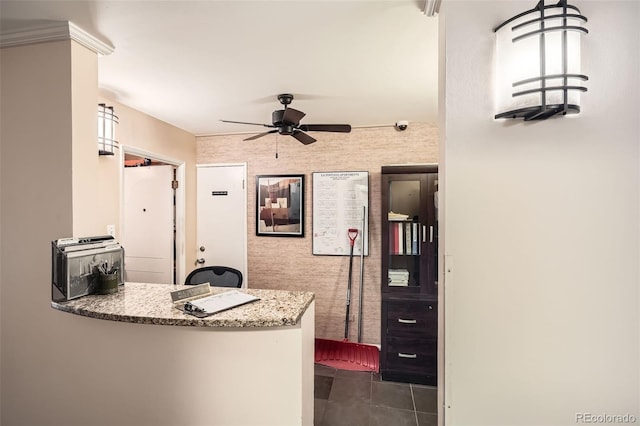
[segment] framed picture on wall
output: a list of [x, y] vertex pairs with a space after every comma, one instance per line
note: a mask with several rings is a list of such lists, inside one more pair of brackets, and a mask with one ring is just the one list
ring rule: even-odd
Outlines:
[[367, 171], [340, 171], [336, 172], [312, 172], [312, 254], [317, 255], [350, 255], [350, 230], [357, 229], [358, 233], [354, 241], [354, 255], [359, 255], [362, 251], [366, 257], [369, 253], [369, 222], [368, 218], [369, 200], [369, 175]]
[[257, 175], [256, 180], [256, 235], [264, 236], [304, 237], [304, 175]]

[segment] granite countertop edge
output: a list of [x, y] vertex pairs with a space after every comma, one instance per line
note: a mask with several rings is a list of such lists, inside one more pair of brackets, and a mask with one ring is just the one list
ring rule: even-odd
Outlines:
[[[297, 325], [315, 297], [314, 293], [301, 291], [253, 289], [238, 289], [241, 291], [261, 297], [259, 301], [244, 305], [203, 318], [198, 318], [179, 311], [171, 301], [169, 292], [185, 287], [164, 284], [126, 283], [116, 294], [106, 295], [90, 295], [69, 301], [51, 301], [51, 308], [64, 312], [96, 319], [130, 323], [175, 326], [188, 326], [218, 328], [264, 328]], [[212, 287], [212, 294], [224, 292], [233, 289]]]

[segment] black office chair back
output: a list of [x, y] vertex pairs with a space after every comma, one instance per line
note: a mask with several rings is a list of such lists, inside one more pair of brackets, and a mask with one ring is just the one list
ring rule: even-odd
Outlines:
[[193, 270], [187, 277], [185, 281], [185, 285], [194, 285], [209, 282], [211, 286], [226, 287], [233, 287], [240, 288], [243, 281], [242, 273], [238, 270], [230, 267], [222, 266], [207, 266]]

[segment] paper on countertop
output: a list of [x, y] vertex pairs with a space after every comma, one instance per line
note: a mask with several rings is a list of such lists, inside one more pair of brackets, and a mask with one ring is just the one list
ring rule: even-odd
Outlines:
[[201, 311], [210, 314], [219, 312], [238, 306], [248, 303], [260, 300], [258, 297], [235, 290], [231, 290], [223, 293], [205, 297], [188, 302], [191, 306], [196, 308]]

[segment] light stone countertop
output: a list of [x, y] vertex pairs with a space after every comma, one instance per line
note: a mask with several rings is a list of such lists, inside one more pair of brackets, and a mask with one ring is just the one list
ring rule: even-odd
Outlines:
[[[170, 295], [172, 291], [191, 287], [189, 286], [162, 284], [134, 283], [126, 282], [117, 293], [108, 295], [90, 295], [65, 302], [50, 302], [53, 308], [65, 312], [100, 319], [134, 323], [179, 326], [224, 327], [238, 327], [245, 328], [288, 326], [296, 325], [314, 298], [314, 294], [310, 292], [277, 290], [243, 289], [238, 290], [261, 298], [260, 300], [224, 311], [205, 318], [199, 318], [184, 313], [175, 307]], [[212, 295], [235, 289], [229, 288], [211, 287]]]

